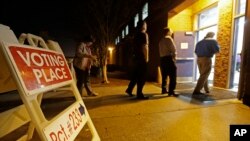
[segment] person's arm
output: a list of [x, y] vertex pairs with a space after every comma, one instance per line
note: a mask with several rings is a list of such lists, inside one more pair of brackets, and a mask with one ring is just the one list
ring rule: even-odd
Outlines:
[[96, 60], [97, 58], [97, 57], [90, 54], [87, 54], [85, 50], [85, 44], [83, 43], [81, 43], [78, 47], [77, 49], [76, 56], [80, 58], [86, 57], [87, 58], [91, 58], [89, 59]]
[[147, 44], [146, 43], [143, 47], [143, 52], [146, 62], [150, 61], [149, 60], [149, 52], [148, 54], [149, 50], [148, 52], [149, 49]]
[[220, 52], [220, 48], [217, 41], [215, 41], [215, 53], [219, 53]]
[[175, 62], [176, 58], [176, 46], [172, 38], [169, 38], [170, 42], [171, 40], [170, 45], [170, 51], [172, 56]]
[[210, 45], [208, 49], [211, 54], [214, 54], [219, 53], [220, 49], [217, 41], [215, 40], [211, 40], [213, 41], [211, 45]]
[[143, 52], [146, 62], [150, 61], [149, 60], [149, 50], [148, 43], [149, 45], [148, 36], [149, 35], [145, 34], [145, 40], [146, 38], [145, 43], [143, 46]]

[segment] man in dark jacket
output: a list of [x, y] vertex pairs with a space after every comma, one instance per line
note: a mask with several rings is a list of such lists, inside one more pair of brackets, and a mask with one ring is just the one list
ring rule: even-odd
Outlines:
[[147, 25], [145, 21], [139, 21], [137, 25], [137, 30], [136, 34], [134, 38], [134, 61], [134, 66], [131, 79], [127, 89], [126, 88], [126, 92], [129, 96], [133, 96], [132, 93], [134, 87], [137, 83], [137, 99], [148, 99], [142, 92], [144, 85], [146, 81], [147, 68], [147, 64], [149, 60], [148, 53], [149, 49], [148, 48], [149, 41], [148, 40], [148, 34], [146, 33], [147, 27]]
[[212, 59], [213, 55], [219, 52], [219, 46], [216, 40], [212, 38], [215, 36], [214, 32], [208, 32], [203, 40], [199, 41], [196, 46], [195, 51], [195, 52], [197, 56], [197, 61], [198, 67], [200, 74], [200, 76], [198, 80], [195, 88], [193, 92], [193, 95], [199, 94], [204, 94], [202, 93], [201, 93], [201, 89], [204, 87], [205, 92], [208, 93], [209, 93], [208, 82], [208, 78], [210, 74], [212, 67]]

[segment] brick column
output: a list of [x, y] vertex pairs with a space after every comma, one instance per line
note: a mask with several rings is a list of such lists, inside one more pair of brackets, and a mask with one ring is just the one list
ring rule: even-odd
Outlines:
[[227, 88], [228, 86], [229, 80], [230, 82], [228, 75], [229, 77], [230, 63], [231, 58], [230, 60], [231, 44], [232, 23], [233, 7], [233, 0], [220, 0], [218, 4], [219, 14], [219, 19], [218, 28], [217, 39], [220, 46], [220, 53], [216, 55], [215, 64], [214, 84], [214, 86], [218, 87]]

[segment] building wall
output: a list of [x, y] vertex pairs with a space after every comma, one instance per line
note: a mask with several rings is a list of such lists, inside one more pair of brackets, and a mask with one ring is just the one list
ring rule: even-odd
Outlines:
[[[163, 35], [163, 28], [167, 26], [171, 28], [175, 31], [196, 31], [197, 29], [195, 25], [197, 25], [197, 14], [198, 14], [205, 9], [212, 7], [210, 6], [218, 5], [219, 10], [219, 14], [218, 31], [217, 39], [221, 47], [221, 52], [216, 56], [215, 67], [214, 86], [225, 88], [227, 88], [229, 83], [230, 61], [231, 59], [230, 54], [232, 46], [231, 45], [232, 22], [233, 0], [197, 0], [191, 5], [187, 6], [187, 8], [181, 11], [176, 12], [175, 10], [168, 9], [164, 8], [169, 4], [167, 0], [165, 0], [160, 3], [157, 1], [149, 1], [149, 16], [146, 20], [148, 24], [148, 31], [150, 43], [149, 45], [150, 49], [150, 53], [149, 57], [150, 57], [148, 74], [148, 80], [156, 81], [158, 77], [159, 55], [158, 48], [158, 44], [159, 40]], [[172, 12], [168, 19], [168, 11]], [[175, 7], [174, 9], [179, 9]], [[172, 14], [175, 13], [176, 15]]]
[[197, 22], [196, 15], [198, 14], [203, 10], [208, 8], [214, 5], [218, 4], [219, 14], [217, 40], [221, 48], [221, 49], [220, 53], [216, 55], [215, 67], [214, 86], [218, 87], [227, 88], [228, 88], [229, 81], [230, 63], [231, 59], [230, 55], [232, 48], [231, 44], [232, 36], [232, 26], [233, 0], [199, 0], [181, 12], [174, 16], [168, 19], [168, 26], [172, 28], [175, 31], [186, 31], [190, 30], [194, 31], [197, 29], [196, 24], [197, 26]]

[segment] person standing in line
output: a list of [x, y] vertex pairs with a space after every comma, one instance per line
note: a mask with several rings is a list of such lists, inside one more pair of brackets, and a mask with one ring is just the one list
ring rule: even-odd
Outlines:
[[91, 37], [93, 36], [85, 36], [78, 46], [76, 50], [76, 53], [73, 62], [74, 68], [76, 73], [77, 83], [77, 87], [81, 95], [82, 95], [82, 91], [83, 85], [85, 88], [88, 96], [97, 96], [98, 94], [92, 91], [90, 84], [90, 72], [92, 61], [94, 61], [97, 59], [96, 56], [92, 55], [91, 50], [91, 48], [94, 42], [94, 39]]
[[208, 78], [210, 74], [212, 67], [212, 58], [214, 54], [218, 53], [220, 49], [218, 44], [216, 40], [214, 39], [213, 38], [215, 34], [214, 32], [208, 32], [203, 40], [200, 41], [196, 44], [195, 53], [197, 56], [197, 63], [200, 75], [195, 88], [193, 92], [193, 95], [197, 95], [202, 94], [204, 93], [201, 93], [201, 89], [204, 88], [205, 92], [207, 93], [211, 92], [209, 91], [208, 82]]
[[[176, 87], [176, 78], [177, 72], [176, 74], [177, 68], [175, 63], [176, 61], [176, 47], [172, 37], [173, 32], [172, 31], [170, 28], [164, 28], [164, 35], [159, 42], [159, 48], [160, 60], [160, 64], [162, 79], [162, 86], [161, 84], [162, 90], [162, 94], [170, 93], [169, 94], [169, 96], [177, 96], [174, 91]], [[169, 76], [169, 83], [168, 90], [169, 90], [167, 93], [167, 82], [166, 80]]]
[[133, 96], [132, 91], [136, 84], [137, 86], [137, 99], [148, 99], [142, 92], [144, 86], [146, 81], [147, 68], [147, 64], [149, 60], [149, 55], [148, 57], [149, 51], [148, 43], [149, 44], [148, 34], [146, 33], [147, 29], [147, 25], [145, 21], [139, 21], [137, 24], [137, 30], [136, 34], [134, 38], [134, 46], [133, 50], [134, 54], [133, 59], [134, 66], [130, 82], [125, 92], [130, 96]]

